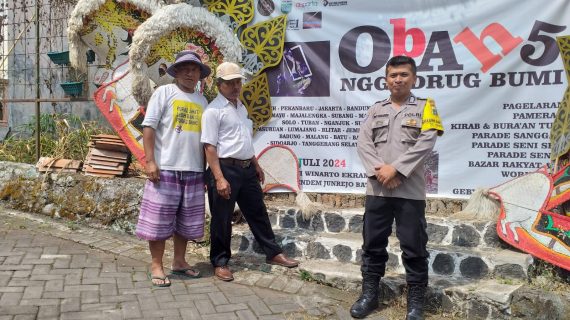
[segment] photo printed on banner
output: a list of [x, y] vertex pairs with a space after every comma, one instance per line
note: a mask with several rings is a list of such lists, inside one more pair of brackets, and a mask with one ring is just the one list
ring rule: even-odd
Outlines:
[[317, 29], [322, 27], [322, 14], [319, 10], [319, 12], [307, 12], [303, 13], [303, 29]]
[[330, 95], [330, 41], [319, 41], [317, 42], [306, 42], [302, 43], [286, 42], [284, 45], [283, 58], [280, 64], [274, 68], [268, 69], [267, 73], [270, 87], [270, 92], [271, 96], [297, 96], [318, 97]]

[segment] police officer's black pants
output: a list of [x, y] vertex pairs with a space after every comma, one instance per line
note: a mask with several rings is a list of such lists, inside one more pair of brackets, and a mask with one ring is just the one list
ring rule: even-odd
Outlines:
[[226, 200], [217, 193], [215, 180], [210, 170], [206, 171], [206, 178], [208, 189], [208, 197], [211, 215], [210, 232], [210, 260], [214, 267], [226, 265], [231, 257], [231, 240], [232, 228], [231, 221], [236, 201], [239, 206], [256, 240], [269, 260], [283, 251], [275, 242], [275, 237], [268, 217], [261, 187], [257, 177], [254, 165], [244, 168], [240, 166], [220, 163], [223, 175], [230, 185], [231, 189], [230, 199]]
[[394, 220], [396, 221], [396, 234], [400, 242], [400, 247], [402, 251], [402, 259], [406, 272], [407, 283], [413, 285], [428, 285], [428, 260], [429, 254], [426, 249], [427, 239], [425, 212], [425, 201], [374, 196], [366, 196], [363, 231], [362, 261], [361, 272], [365, 274], [384, 276], [386, 263], [388, 259], [388, 253], [386, 249]]

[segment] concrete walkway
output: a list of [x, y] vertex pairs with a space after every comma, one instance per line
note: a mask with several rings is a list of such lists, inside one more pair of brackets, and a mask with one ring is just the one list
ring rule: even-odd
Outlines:
[[[189, 263], [196, 264], [204, 276], [200, 279], [185, 280], [171, 277], [172, 285], [168, 288], [153, 288], [147, 277], [149, 258], [146, 242], [140, 241], [134, 237], [103, 230], [93, 229], [60, 220], [58, 221], [0, 207], [0, 319], [225, 319], [351, 319], [347, 311], [355, 296], [346, 292], [300, 280], [299, 276], [289, 270], [272, 269], [271, 273], [234, 268], [236, 280], [230, 283], [219, 281], [212, 276], [211, 265], [202, 257], [188, 255]], [[387, 319], [378, 314], [371, 319]]]

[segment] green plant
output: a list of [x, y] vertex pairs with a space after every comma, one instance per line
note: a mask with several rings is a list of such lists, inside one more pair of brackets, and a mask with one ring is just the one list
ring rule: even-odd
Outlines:
[[70, 82], [84, 82], [87, 78], [87, 74], [78, 70], [72, 67], [70, 67], [68, 71], [69, 79]]
[[314, 282], [315, 280], [311, 273], [305, 270], [300, 270], [300, 279], [303, 281], [310, 282]]
[[[88, 151], [88, 143], [91, 135], [106, 133], [113, 133], [112, 129], [106, 128], [95, 122], [84, 122], [76, 115], [65, 113], [53, 113], [40, 115], [40, 136], [41, 156], [56, 158], [62, 158], [80, 160], [84, 160]], [[35, 126], [36, 118], [32, 117], [31, 121], [19, 127], [17, 133], [9, 137], [0, 144], [0, 160], [28, 163], [32, 164], [36, 162], [35, 149], [35, 134], [36, 130]]]
[[79, 229], [79, 226], [77, 222], [72, 220], [70, 220], [66, 222], [66, 225], [70, 230], [75, 231]]
[[518, 284], [521, 282], [514, 279], [508, 278], [507, 278], [500, 277], [496, 279], [498, 283], [508, 285], [513, 285]]
[[570, 272], [546, 262], [538, 259], [530, 267], [528, 272], [529, 280], [531, 286], [550, 291], [559, 291], [570, 292]]

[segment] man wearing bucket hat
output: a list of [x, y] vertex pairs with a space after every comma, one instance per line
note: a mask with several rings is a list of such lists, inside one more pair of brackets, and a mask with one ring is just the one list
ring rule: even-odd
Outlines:
[[198, 55], [191, 51], [185, 50], [177, 54], [175, 62], [165, 71], [175, 79], [175, 83], [165, 85], [157, 88], [148, 103], [143, 124], [143, 142], [145, 154], [145, 168], [148, 178], [145, 185], [136, 232], [137, 237], [148, 241], [152, 259], [151, 270], [148, 275], [154, 287], [167, 287], [171, 282], [165, 274], [162, 261], [165, 248], [165, 240], [172, 236], [174, 241], [174, 258], [172, 264], [172, 274], [185, 278], [195, 278], [200, 276], [199, 272], [191, 267], [185, 259], [187, 240], [203, 238], [204, 229], [204, 185], [203, 172], [205, 167], [203, 149], [200, 139], [201, 129], [201, 117], [207, 105], [207, 101], [202, 94], [195, 91], [198, 81], [208, 76], [211, 72], [210, 68], [202, 63]]
[[218, 95], [209, 105], [202, 118], [203, 130], [201, 140], [204, 145], [206, 157], [209, 167], [206, 173], [206, 182], [208, 189], [208, 199], [212, 218], [210, 226], [211, 243], [210, 258], [216, 277], [227, 282], [233, 280], [233, 276], [227, 265], [231, 256], [231, 218], [236, 201], [243, 213], [257, 242], [259, 243], [267, 258], [267, 263], [296, 268], [299, 262], [286, 257], [277, 243], [268, 217], [260, 183], [264, 182], [264, 174], [256, 159], [252, 141], [253, 125], [243, 104], [239, 99], [243, 78], [240, 67], [236, 63], [224, 62], [216, 70]]

